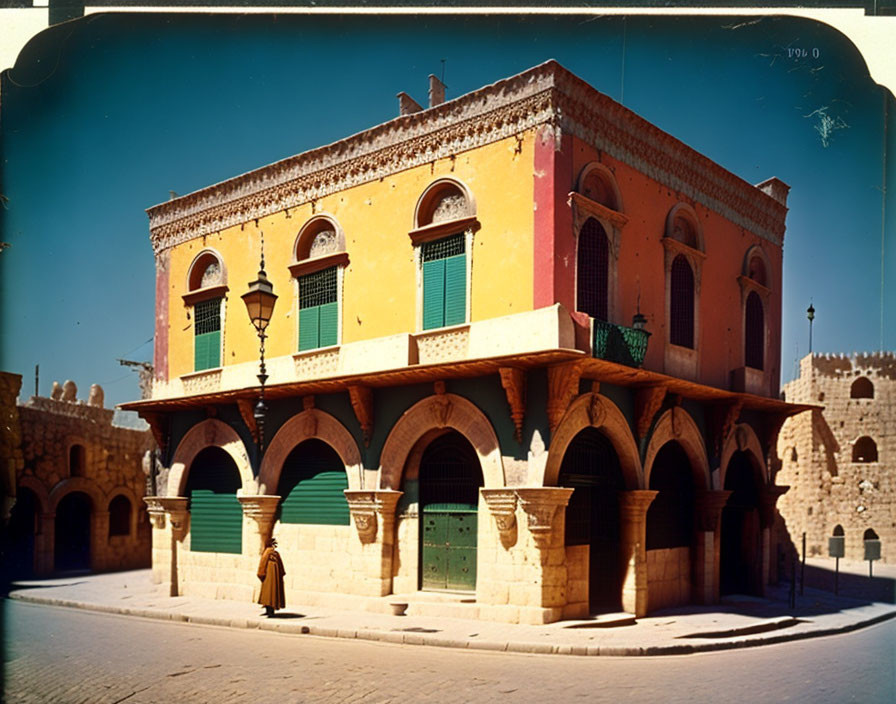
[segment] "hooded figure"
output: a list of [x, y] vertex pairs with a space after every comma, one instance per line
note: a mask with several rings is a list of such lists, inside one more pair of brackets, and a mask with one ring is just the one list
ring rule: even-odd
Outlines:
[[276, 609], [281, 609], [285, 607], [285, 595], [283, 577], [285, 570], [280, 556], [276, 549], [276, 540], [272, 537], [267, 542], [260, 561], [257, 574], [262, 583], [258, 603], [264, 606], [266, 617], [272, 617]]

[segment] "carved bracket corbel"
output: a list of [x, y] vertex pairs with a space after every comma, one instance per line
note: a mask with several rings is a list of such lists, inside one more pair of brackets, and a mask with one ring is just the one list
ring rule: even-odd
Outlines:
[[551, 433], [555, 431], [573, 398], [577, 395], [581, 373], [581, 364], [577, 362], [568, 362], [548, 367], [547, 366], [548, 384], [547, 414]]
[[741, 398], [727, 403], [713, 405], [711, 415], [711, 426], [713, 437], [712, 444], [714, 455], [719, 458], [725, 440], [736, 422], [741, 412], [743, 405]]
[[538, 549], [549, 547], [551, 539], [553, 521], [558, 509], [566, 506], [574, 490], [570, 488], [552, 487], [537, 487], [533, 488], [520, 488], [515, 490], [522, 508], [526, 512], [528, 528]]
[[184, 497], [153, 497], [155, 505], [164, 512], [171, 526], [174, 538], [179, 541], [185, 537], [189, 523], [188, 498]]
[[148, 423], [153, 436], [157, 445], [164, 455], [167, 451], [170, 422], [168, 414], [148, 411], [139, 411], [138, 415]]
[[637, 388], [635, 394], [635, 403], [636, 429], [639, 437], [642, 441], [646, 437], [649, 431], [654, 417], [661, 407], [666, 395], [667, 391], [665, 387], [661, 385], [656, 385]]
[[252, 401], [248, 399], [239, 398], [237, 401], [238, 408], [243, 421], [250, 432], [255, 443], [259, 443], [259, 437], [257, 425], [254, 415], [254, 405]]
[[150, 519], [151, 524], [153, 528], [164, 529], [166, 524], [166, 513], [161, 504], [160, 497], [154, 496], [148, 496], [143, 499], [147, 506], [147, 513]]
[[373, 543], [377, 537], [379, 519], [382, 520], [384, 531], [389, 530], [394, 517], [397, 503], [403, 492], [390, 490], [343, 490], [361, 542], [365, 544]]
[[263, 545], [272, 530], [277, 508], [281, 497], [276, 495], [265, 495], [250, 495], [237, 497], [242, 507], [243, 515], [253, 520], [257, 523], [259, 535], [261, 536]]
[[502, 385], [505, 391], [515, 429], [515, 438], [520, 444], [522, 441], [522, 431], [525, 414], [526, 398], [526, 376], [524, 370], [513, 367], [501, 367], [499, 371]]
[[491, 513], [495, 520], [499, 532], [504, 533], [511, 531], [516, 526], [516, 509], [518, 501], [515, 491], [511, 489], [482, 489], [481, 493], [488, 506]]
[[353, 410], [362, 430], [365, 446], [369, 446], [372, 434], [373, 426], [373, 392], [370, 387], [357, 385], [353, 385], [348, 387], [351, 403]]

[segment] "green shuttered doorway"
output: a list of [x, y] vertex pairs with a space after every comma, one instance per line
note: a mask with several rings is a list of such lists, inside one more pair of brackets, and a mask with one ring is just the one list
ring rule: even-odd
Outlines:
[[466, 269], [465, 234], [460, 234], [422, 244], [423, 285], [423, 330], [465, 323], [466, 319]]
[[240, 486], [239, 472], [232, 458], [222, 448], [210, 447], [201, 451], [190, 466], [186, 492], [189, 497], [191, 552], [215, 552], [240, 554], [242, 545], [242, 508], [235, 495]]
[[468, 591], [475, 590], [478, 525], [478, 497], [482, 479], [478, 458], [467, 440], [458, 433], [452, 431], [434, 440], [425, 451], [420, 466], [420, 494], [421, 516], [420, 588], [428, 590], [447, 590]]
[[284, 461], [277, 493], [282, 497], [280, 508], [280, 519], [281, 523], [332, 525], [350, 525], [350, 514], [344, 491], [348, 487], [347, 476], [344, 465], [335, 450], [323, 441], [312, 439], [299, 444]]

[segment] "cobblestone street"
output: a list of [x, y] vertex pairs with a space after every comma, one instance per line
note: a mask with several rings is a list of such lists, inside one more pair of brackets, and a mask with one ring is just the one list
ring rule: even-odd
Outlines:
[[7, 601], [3, 602], [5, 617], [5, 697], [8, 704], [88, 702], [92, 704], [178, 702], [441, 702], [501, 701], [514, 702], [570, 701], [705, 702], [734, 701], [890, 703], [896, 694], [896, 622], [890, 621], [854, 633], [734, 651], [665, 657], [597, 658], [481, 652], [302, 636], [161, 622]]

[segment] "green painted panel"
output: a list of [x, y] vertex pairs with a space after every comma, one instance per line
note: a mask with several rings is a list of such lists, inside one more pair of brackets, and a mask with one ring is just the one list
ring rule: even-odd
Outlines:
[[215, 368], [220, 366], [220, 356], [221, 334], [219, 329], [217, 331], [195, 335], [194, 346], [194, 370], [198, 371], [202, 370]]
[[444, 313], [445, 293], [445, 259], [423, 262], [423, 330], [443, 327], [445, 324]]
[[320, 306], [319, 321], [320, 319], [319, 336], [319, 342], [321, 347], [336, 345], [338, 338], [338, 303], [334, 301]]
[[476, 547], [456, 547], [452, 546], [447, 549], [446, 588], [452, 590], [475, 590], [476, 584]]
[[286, 523], [332, 525], [350, 525], [350, 512], [343, 491], [348, 488], [347, 476], [344, 470], [338, 471], [323, 471], [303, 479], [296, 484], [281, 503], [281, 522]]
[[476, 554], [478, 518], [475, 507], [462, 504], [438, 504], [424, 507], [422, 517], [421, 588], [428, 589], [473, 590], [476, 584]]
[[422, 563], [421, 568], [421, 587], [424, 589], [447, 589], [447, 549], [443, 546], [438, 547], [432, 546], [424, 546]]
[[455, 325], [464, 323], [466, 319], [466, 257], [464, 253], [443, 260], [445, 264], [445, 325]]
[[191, 551], [204, 552], [241, 553], [242, 521], [242, 508], [235, 494], [224, 494], [206, 490], [195, 489], [191, 491], [190, 516]]
[[299, 328], [299, 350], [302, 351], [314, 349], [320, 347], [320, 306], [313, 306], [300, 309]]

